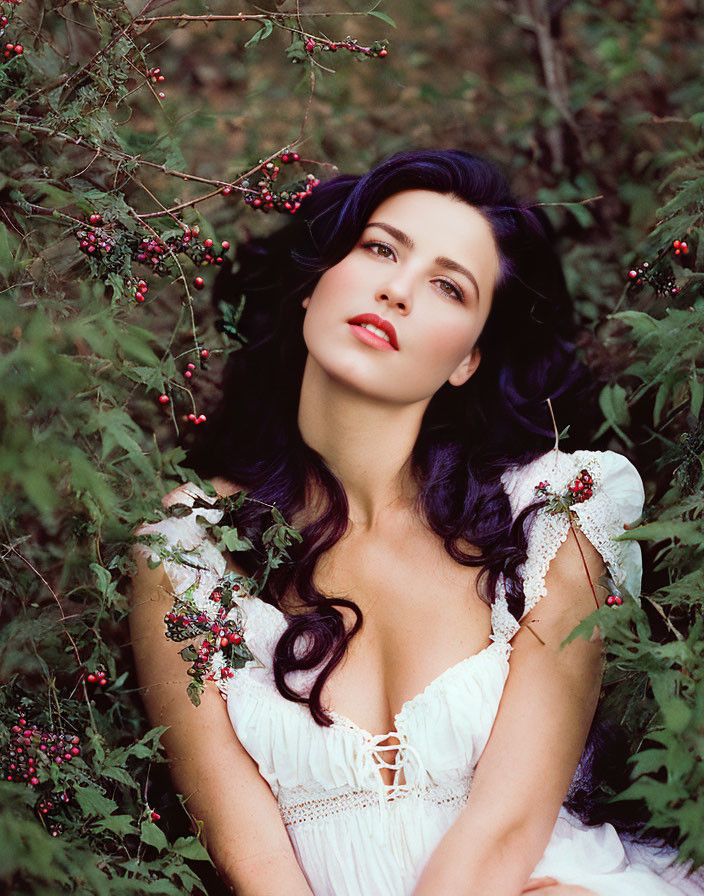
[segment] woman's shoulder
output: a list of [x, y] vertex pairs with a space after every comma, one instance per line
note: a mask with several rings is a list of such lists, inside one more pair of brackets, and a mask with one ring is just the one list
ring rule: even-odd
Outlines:
[[590, 502], [592, 507], [607, 499], [619, 507], [622, 515], [629, 522], [641, 515], [645, 497], [642, 477], [632, 461], [622, 454], [612, 450], [578, 449], [571, 453], [553, 448], [528, 462], [508, 467], [501, 478], [515, 517], [524, 507], [548, 494], [561, 496], [573, 494], [580, 499], [579, 504]]

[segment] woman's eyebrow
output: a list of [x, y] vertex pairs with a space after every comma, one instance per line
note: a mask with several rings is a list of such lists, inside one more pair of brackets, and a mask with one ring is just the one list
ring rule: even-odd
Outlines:
[[[435, 258], [436, 264], [450, 270], [454, 271], [463, 275], [473, 284], [478, 298], [479, 294], [479, 288], [475, 277], [468, 269], [453, 260], [443, 256]], [[391, 225], [381, 222], [368, 222], [367, 227], [377, 227], [382, 229], [396, 239], [406, 248], [410, 250], [414, 248], [414, 242], [406, 233]]]

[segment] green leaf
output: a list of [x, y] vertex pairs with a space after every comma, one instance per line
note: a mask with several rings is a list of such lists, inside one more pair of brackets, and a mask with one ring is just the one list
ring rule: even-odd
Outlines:
[[375, 9], [369, 11], [368, 14], [377, 18], [383, 21], [396, 29], [397, 26], [395, 22], [387, 13]]
[[245, 47], [253, 46], [260, 41], [269, 37], [273, 31], [273, 25], [270, 20], [266, 20], [263, 26], [245, 43]]
[[169, 843], [163, 831], [155, 823], [150, 820], [144, 819], [141, 824], [141, 840], [148, 845], [154, 847], [160, 851], [168, 849]]
[[109, 817], [118, 807], [115, 801], [104, 796], [94, 787], [75, 785], [74, 790], [75, 797], [84, 816], [98, 816], [104, 818]]
[[139, 790], [139, 785], [135, 782], [133, 778], [124, 768], [116, 767], [105, 767], [102, 773], [103, 777], [107, 777], [110, 778], [137, 790]]
[[252, 550], [254, 546], [250, 539], [244, 537], [240, 538], [237, 529], [233, 527], [226, 527], [221, 527], [221, 537], [218, 546], [219, 549], [225, 548], [229, 551], [234, 552]]
[[173, 844], [173, 850], [182, 856], [187, 859], [194, 860], [206, 861], [212, 864], [209, 854], [198, 838], [193, 837], [179, 837]]
[[695, 370], [692, 375], [690, 382], [690, 393], [691, 397], [690, 404], [690, 411], [695, 418], [699, 417], [704, 399], [704, 382], [700, 381]]
[[137, 833], [137, 829], [134, 823], [134, 819], [129, 815], [124, 814], [120, 815], [112, 815], [106, 819], [94, 822], [91, 829], [95, 831], [104, 830], [108, 830], [122, 837]]

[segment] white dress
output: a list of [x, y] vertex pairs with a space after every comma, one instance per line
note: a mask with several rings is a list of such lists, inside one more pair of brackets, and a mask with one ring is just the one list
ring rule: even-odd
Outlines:
[[[374, 735], [333, 711], [331, 727], [317, 726], [306, 706], [283, 699], [274, 685], [271, 655], [287, 621], [280, 611], [256, 597], [239, 596], [245, 641], [255, 658], [229, 678], [217, 679], [237, 737], [258, 766], [276, 799], [296, 856], [315, 896], [409, 896], [432, 852], [467, 801], [475, 767], [488, 740], [508, 675], [512, 637], [519, 628], [501, 593], [492, 610], [491, 645], [447, 669], [401, 708], [394, 721], [395, 732]], [[643, 482], [634, 466], [619, 453], [583, 450], [572, 453], [551, 450], [531, 463], [504, 473], [503, 481], [514, 515], [538, 497], [534, 487], [546, 480], [552, 492], [564, 494], [583, 468], [589, 471], [594, 483], [591, 497], [573, 506], [582, 531], [599, 551], [619, 592], [639, 598], [642, 568], [640, 547], [636, 541], [615, 542], [611, 539], [640, 517], [644, 500]], [[622, 840], [610, 824], [588, 827], [562, 808], [546, 851], [532, 874], [586, 887], [603, 896], [668, 896], [681, 893], [704, 895], [704, 874], [686, 877], [684, 868], [672, 865], [673, 853]], [[158, 532], [185, 551], [190, 565], [163, 560], [175, 593], [189, 592], [202, 612], [213, 613], [218, 608], [209, 597], [225, 570], [225, 561], [196, 516], [215, 524], [223, 515], [215, 508], [145, 526], [139, 532]], [[540, 512], [532, 519], [527, 558], [522, 571], [527, 613], [546, 592], [544, 582], [549, 563], [569, 533], [568, 514]], [[192, 505], [194, 496], [206, 496], [190, 482], [181, 488], [180, 502]], [[288, 680], [298, 690], [309, 685], [315, 673], [295, 673]], [[394, 785], [385, 785], [379, 772], [380, 764], [396, 769]]]

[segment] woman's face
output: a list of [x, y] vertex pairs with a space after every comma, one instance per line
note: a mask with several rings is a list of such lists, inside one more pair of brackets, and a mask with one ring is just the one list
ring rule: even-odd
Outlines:
[[[330, 377], [366, 395], [396, 404], [429, 400], [446, 381], [458, 386], [467, 381], [479, 364], [480, 354], [475, 345], [489, 314], [499, 264], [497, 248], [488, 222], [475, 208], [449, 196], [425, 190], [409, 190], [392, 195], [375, 209], [354, 248], [340, 262], [323, 273], [311, 295], [302, 302], [306, 312], [302, 333], [310, 356]], [[379, 329], [390, 323], [389, 340], [361, 325], [360, 315], [374, 315]]]

